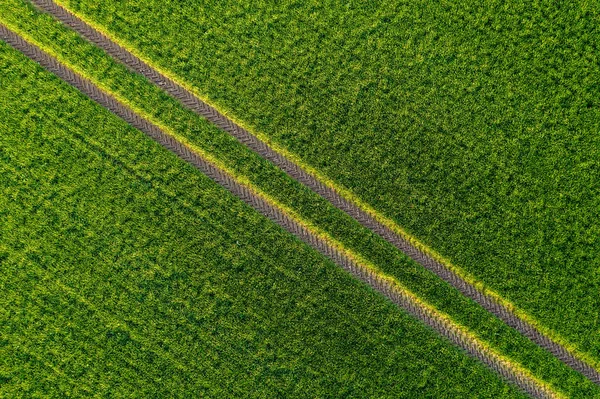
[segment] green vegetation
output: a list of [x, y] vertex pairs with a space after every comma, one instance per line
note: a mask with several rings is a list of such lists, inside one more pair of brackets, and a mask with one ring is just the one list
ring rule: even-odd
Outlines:
[[[202, 119], [185, 110], [141, 77], [130, 73], [101, 52], [48, 16], [36, 12], [23, 0], [8, 0], [0, 4], [0, 20], [23, 31], [43, 47], [132, 105], [216, 157], [224, 164], [281, 203], [297, 212], [304, 218], [330, 234], [349, 248], [372, 261], [383, 271], [397, 278], [410, 289], [461, 324], [465, 326], [502, 353], [529, 368], [536, 376], [550, 382], [571, 396], [585, 398], [600, 396], [599, 390], [582, 377], [564, 366], [552, 357], [471, 302], [437, 278], [405, 258], [393, 248], [367, 232], [351, 220], [279, 172], [269, 164], [239, 145], [227, 135], [206, 124]], [[107, 154], [119, 154], [133, 164], [138, 165], [137, 155], [119, 148], [120, 143], [104, 138], [98, 146]], [[156, 179], [162, 178], [152, 170], [146, 168], [140, 172], [143, 176], [156, 175]], [[168, 184], [174, 176], [168, 175], [163, 183]]]
[[235, 396], [352, 396], [521, 397], [510, 386], [366, 287], [256, 213], [192, 168], [18, 53], [0, 43], [1, 90], [0, 123], [6, 134], [0, 135], [0, 208], [2, 311], [1, 396], [124, 396], [180, 396], [204, 394], [212, 397]]
[[179, 76], [210, 101], [268, 137], [355, 194], [437, 251], [599, 361], [598, 310], [600, 306], [598, 265], [600, 261], [599, 187], [600, 115], [600, 67], [598, 47], [600, 4], [592, 2], [469, 2], [380, 1], [370, 2], [294, 1], [288, 2], [218, 1], [194, 2], [61, 0], [63, 4], [96, 23], [164, 69]]

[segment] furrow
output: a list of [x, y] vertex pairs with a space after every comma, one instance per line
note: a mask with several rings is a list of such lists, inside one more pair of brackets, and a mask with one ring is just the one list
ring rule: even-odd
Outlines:
[[442, 315], [425, 305], [415, 296], [374, 271], [359, 264], [273, 205], [238, 182], [228, 174], [203, 158], [198, 154], [166, 133], [96, 86], [88, 80], [77, 74], [37, 47], [29, 43], [0, 23], [0, 39], [21, 52], [127, 122], [147, 135], [182, 159], [190, 163], [214, 181], [225, 188], [260, 213], [276, 223], [353, 275], [387, 297], [394, 303], [488, 366], [509, 381], [515, 384], [525, 392], [536, 398], [556, 398], [557, 394], [492, 351], [486, 348], [478, 341]]

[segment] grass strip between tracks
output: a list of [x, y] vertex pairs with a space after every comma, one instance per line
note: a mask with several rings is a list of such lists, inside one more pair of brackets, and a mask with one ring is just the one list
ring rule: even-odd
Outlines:
[[250, 205], [323, 254], [388, 297], [427, 324], [433, 327], [456, 344], [460, 345], [470, 353], [486, 363], [506, 378], [514, 382], [527, 392], [537, 397], [561, 397], [558, 393], [552, 391], [546, 383], [538, 380], [528, 371], [508, 359], [502, 357], [460, 326], [456, 325], [449, 318], [423, 302], [396, 280], [382, 274], [369, 263], [359, 257], [313, 226], [309, 226], [293, 219], [278, 207], [275, 201], [241, 184], [225, 170], [219, 170], [219, 165], [202, 159], [203, 154], [177, 141], [177, 137], [167, 130], [166, 135], [160, 128], [146, 121], [121, 104], [114, 98], [104, 93], [86, 79], [74, 74], [49, 56], [4, 28], [3, 34], [6, 41], [87, 94], [89, 96], [121, 117], [184, 159], [193, 164], [210, 177]]

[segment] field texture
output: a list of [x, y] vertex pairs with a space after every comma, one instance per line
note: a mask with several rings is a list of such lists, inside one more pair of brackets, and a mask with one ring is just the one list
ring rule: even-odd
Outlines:
[[35, 13], [21, 1], [10, 0], [0, 7], [5, 23], [13, 24], [50, 51], [58, 54], [67, 63], [85, 73], [91, 78], [165, 125], [172, 127], [175, 131], [213, 154], [236, 172], [285, 205], [293, 208], [303, 217], [339, 239], [349, 248], [367, 257], [385, 272], [393, 275], [422, 297], [453, 317], [457, 322], [463, 324], [502, 353], [531, 369], [537, 376], [553, 383], [563, 391], [575, 396], [590, 397], [599, 394], [597, 389], [521, 336], [510, 329], [428, 273], [418, 267], [384, 243], [366, 232], [346, 217], [302, 189], [254, 155], [233, 142], [223, 133], [209, 126], [201, 119], [183, 110], [174, 102], [137, 76], [131, 74], [93, 47], [46, 16]]
[[0, 90], [0, 127], [9, 134], [0, 135], [0, 171], [1, 187], [0, 250], [3, 317], [1, 356], [2, 396], [88, 396], [92, 394], [163, 396], [209, 395], [215, 397], [243, 395], [378, 396], [384, 392], [396, 396], [521, 397], [494, 375], [368, 289], [238, 201], [208, 179], [4, 44], [0, 44]]
[[600, 114], [600, 67], [597, 44], [600, 8], [597, 3], [525, 2], [444, 2], [436, 3], [388, 1], [368, 2], [237, 2], [135, 1], [124, 3], [108, 1], [66, 0], [59, 2], [88, 18], [163, 68], [175, 73], [208, 99], [349, 190], [448, 259], [520, 307], [596, 361], [600, 361], [598, 320], [600, 277], [599, 182]]

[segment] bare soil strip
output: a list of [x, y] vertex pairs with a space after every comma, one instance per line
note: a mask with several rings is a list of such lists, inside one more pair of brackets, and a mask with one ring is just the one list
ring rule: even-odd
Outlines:
[[548, 351], [568, 366], [581, 373], [596, 384], [600, 386], [600, 373], [591, 366], [568, 351], [565, 347], [539, 331], [535, 326], [519, 317], [509, 309], [491, 296], [479, 291], [476, 287], [443, 264], [420, 250], [410, 242], [378, 221], [374, 217], [343, 197], [331, 187], [327, 186], [295, 163], [274, 150], [247, 130], [241, 127], [201, 100], [188, 90], [164, 75], [65, 9], [50, 0], [31, 0], [34, 4], [71, 28], [121, 62], [133, 71], [141, 74], [192, 110], [236, 138], [242, 143], [283, 170], [290, 176], [303, 184], [355, 219], [362, 225], [379, 235], [415, 261], [447, 282], [471, 299], [540, 346]]
[[0, 24], [0, 38], [5, 42], [79, 90], [93, 100], [147, 135], [182, 159], [190, 163], [210, 178], [260, 213], [279, 225], [356, 277], [387, 297], [393, 302], [429, 326], [474, 357], [478, 359], [509, 381], [514, 383], [525, 392], [536, 398], [554, 398], [558, 395], [514, 367], [508, 362], [484, 347], [465, 332], [447, 320], [440, 314], [423, 305], [411, 294], [402, 290], [377, 274], [355, 262], [264, 199], [254, 193], [245, 186], [238, 183], [229, 175], [204, 159], [185, 145], [179, 142], [156, 126], [140, 116], [108, 94], [102, 91], [90, 81], [75, 73], [39, 48], [27, 42], [16, 34]]

